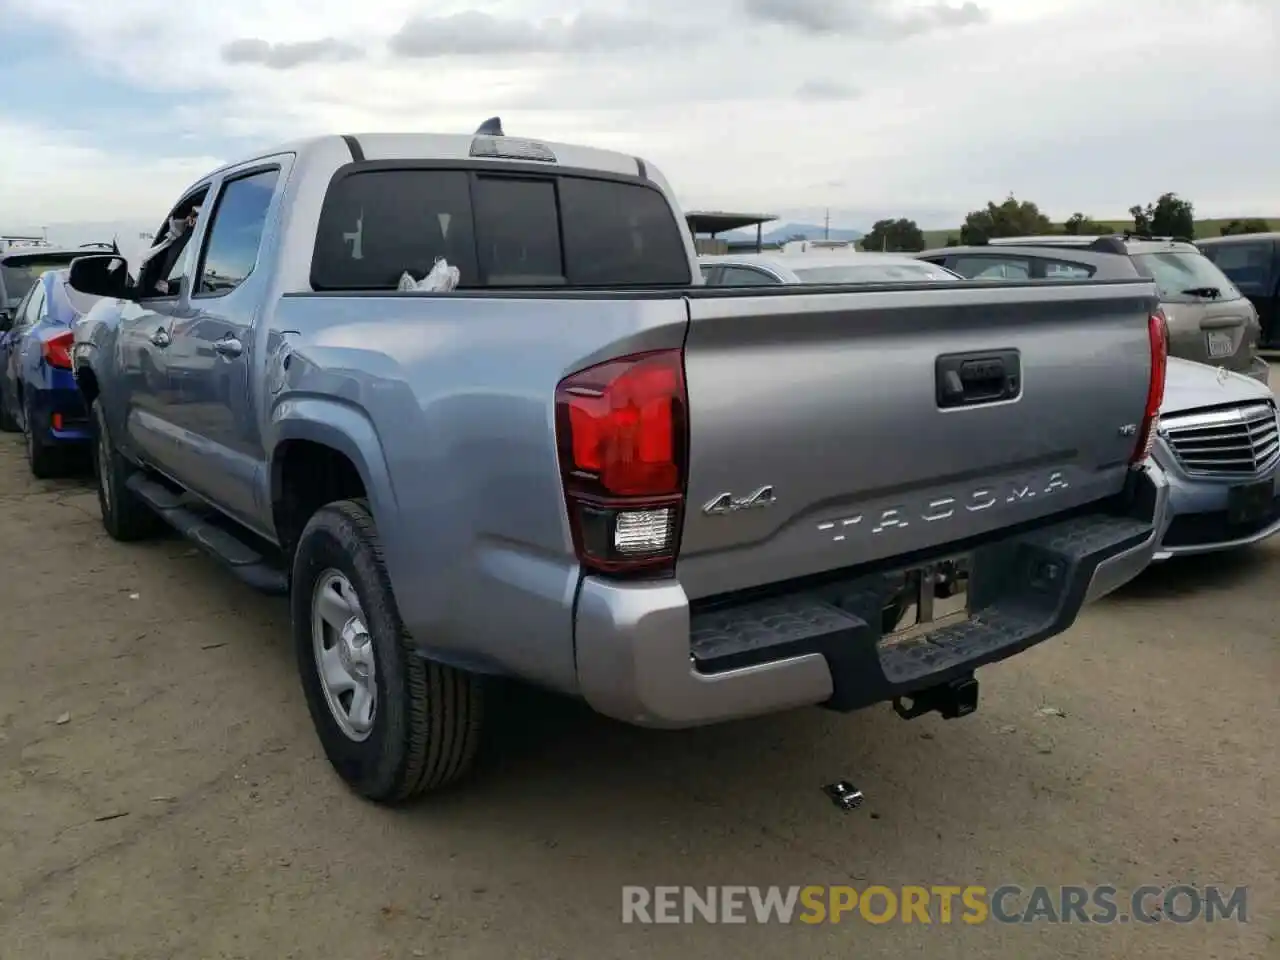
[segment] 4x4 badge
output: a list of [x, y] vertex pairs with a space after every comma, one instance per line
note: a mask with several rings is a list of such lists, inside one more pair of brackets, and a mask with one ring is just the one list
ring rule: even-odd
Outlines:
[[710, 516], [719, 515], [725, 515], [743, 510], [766, 508], [773, 505], [776, 501], [774, 489], [770, 484], [760, 488], [750, 495], [744, 498], [735, 498], [730, 492], [721, 493], [702, 507], [703, 513]]

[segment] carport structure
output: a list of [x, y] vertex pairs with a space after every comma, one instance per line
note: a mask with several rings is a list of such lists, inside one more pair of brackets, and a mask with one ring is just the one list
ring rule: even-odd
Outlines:
[[709, 211], [686, 212], [686, 220], [696, 242], [699, 235], [707, 235], [715, 241], [720, 233], [755, 226], [756, 230], [756, 251], [760, 252], [762, 248], [762, 225], [777, 220], [777, 215], [753, 213]]

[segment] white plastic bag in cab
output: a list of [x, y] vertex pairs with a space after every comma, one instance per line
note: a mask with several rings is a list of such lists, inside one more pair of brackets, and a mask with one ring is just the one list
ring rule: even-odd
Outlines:
[[458, 268], [449, 264], [443, 257], [438, 257], [429, 273], [421, 281], [417, 281], [406, 271], [399, 280], [398, 291], [403, 292], [409, 291], [430, 292], [450, 292], [456, 288], [460, 279], [460, 272]]

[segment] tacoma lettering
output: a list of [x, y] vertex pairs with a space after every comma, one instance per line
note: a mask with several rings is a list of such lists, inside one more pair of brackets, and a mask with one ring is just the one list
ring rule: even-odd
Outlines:
[[818, 531], [830, 533], [834, 542], [845, 541], [847, 528], [866, 525], [874, 535], [906, 527], [914, 523], [932, 523], [952, 518], [958, 514], [977, 513], [987, 510], [1002, 502], [1006, 504], [1022, 503], [1041, 496], [1047, 496], [1066, 489], [1071, 486], [1062, 473], [1055, 471], [1042, 480], [1033, 481], [1022, 478], [998, 487], [990, 486], [977, 488], [965, 494], [949, 495], [934, 498], [916, 509], [902, 504], [869, 513], [859, 513], [835, 520], [817, 524]]

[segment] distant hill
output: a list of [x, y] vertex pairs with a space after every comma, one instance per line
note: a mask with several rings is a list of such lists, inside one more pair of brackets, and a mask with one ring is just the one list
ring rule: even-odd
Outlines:
[[[815, 239], [828, 238], [834, 240], [849, 241], [860, 240], [865, 232], [854, 229], [831, 228], [829, 231], [820, 225], [789, 222], [784, 224], [770, 227], [762, 233], [762, 243], [781, 243], [794, 238]], [[754, 229], [727, 231], [719, 236], [730, 242], [739, 241], [755, 242], [756, 236]]]

